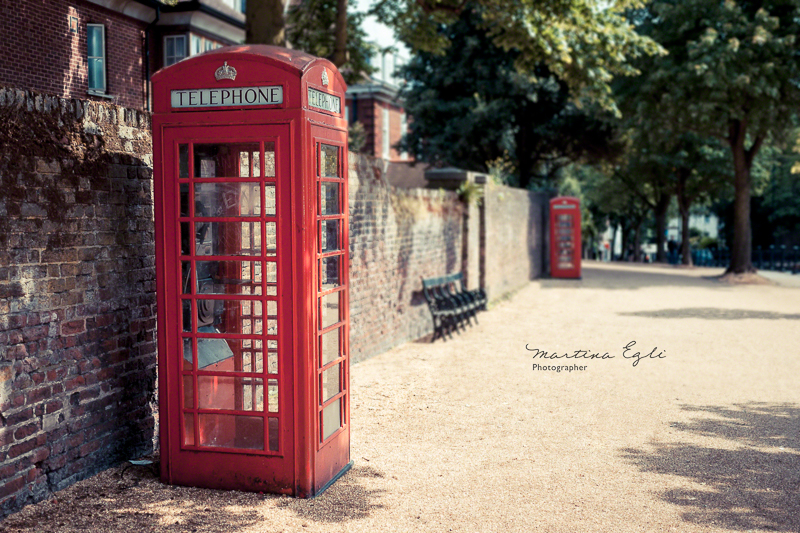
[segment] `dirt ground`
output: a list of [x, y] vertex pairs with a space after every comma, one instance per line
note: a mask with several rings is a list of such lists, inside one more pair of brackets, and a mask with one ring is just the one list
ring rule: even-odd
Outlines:
[[[321, 496], [312, 500], [166, 486], [146, 467], [115, 468], [80, 483], [0, 522], [0, 532], [356, 532], [360, 531], [553, 532], [687, 532], [800, 531], [800, 289], [799, 276], [770, 277], [786, 284], [736, 284], [713, 279], [722, 271], [588, 263], [582, 280], [539, 280], [479, 316], [480, 323], [445, 342], [407, 344], [352, 367], [352, 470]], [[594, 358], [543, 358], [542, 351], [549, 355], [598, 355]]]

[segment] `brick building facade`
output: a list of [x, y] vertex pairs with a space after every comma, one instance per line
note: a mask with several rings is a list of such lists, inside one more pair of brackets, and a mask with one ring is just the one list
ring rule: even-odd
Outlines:
[[397, 88], [383, 82], [371, 81], [373, 82], [351, 86], [347, 92], [348, 120], [351, 124], [358, 121], [364, 125], [366, 136], [366, 141], [362, 152], [376, 158], [393, 163], [404, 163], [412, 161], [408, 153], [398, 151], [396, 147], [407, 130], [408, 119], [401, 101], [397, 97]]
[[88, 83], [87, 24], [98, 24], [105, 27], [107, 63], [107, 94], [115, 96], [117, 103], [129, 107], [144, 108], [143, 36], [146, 23], [86, 1], [65, 2], [61, 0], [39, 0], [34, 2], [4, 2], [0, 8], [0, 31], [3, 35], [0, 45], [0, 85], [35, 90], [48, 94], [70, 97], [100, 99], [105, 97], [90, 95]]
[[102, 101], [136, 109], [147, 109], [150, 75], [158, 69], [182, 58], [227, 44], [241, 43], [244, 38], [244, 17], [241, 0], [181, 0], [176, 6], [167, 6], [156, 0], [34, 0], [21, 2], [3, 2], [0, 7], [0, 86], [31, 90], [62, 97]]

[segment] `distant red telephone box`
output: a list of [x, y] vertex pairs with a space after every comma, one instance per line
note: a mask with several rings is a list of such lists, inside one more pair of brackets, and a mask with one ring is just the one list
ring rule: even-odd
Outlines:
[[557, 278], [581, 278], [581, 220], [580, 203], [577, 198], [569, 197], [558, 197], [550, 200], [550, 260], [551, 276]]
[[318, 493], [350, 467], [349, 373], [347, 124], [343, 115], [346, 86], [334, 64], [292, 49], [246, 45], [218, 49], [177, 63], [153, 75], [153, 135], [157, 277], [161, 478], [166, 483], [225, 489], [272, 492], [308, 497]]

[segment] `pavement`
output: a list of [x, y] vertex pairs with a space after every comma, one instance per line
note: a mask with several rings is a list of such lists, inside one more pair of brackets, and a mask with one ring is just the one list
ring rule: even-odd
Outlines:
[[[717, 280], [720, 269], [586, 263], [581, 280], [537, 280], [479, 318], [480, 324], [445, 342], [408, 344], [353, 367], [353, 456], [357, 465], [353, 475], [338, 491], [361, 484], [365, 494], [363, 519], [381, 531], [390, 515], [397, 531], [693, 532], [752, 531], [800, 531], [800, 289], [783, 285], [731, 285]], [[783, 274], [784, 283], [795, 279]]]
[[[491, 532], [800, 532], [800, 287], [775, 284], [731, 284], [715, 279], [723, 270], [588, 262], [580, 280], [539, 279], [478, 316], [479, 323], [444, 341], [409, 343], [351, 367], [353, 468], [322, 495], [312, 500], [161, 486], [156, 479], [143, 479], [115, 491], [99, 485], [104, 514], [88, 509], [99, 532], [116, 530], [106, 516], [124, 517], [136, 495], [149, 520], [140, 531]], [[44, 525], [53, 507], [31, 508], [6, 520], [7, 531], [66, 531]], [[37, 524], [32, 530], [18, 524]]]

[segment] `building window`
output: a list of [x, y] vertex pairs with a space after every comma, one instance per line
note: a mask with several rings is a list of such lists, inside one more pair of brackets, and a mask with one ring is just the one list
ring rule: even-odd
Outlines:
[[390, 114], [389, 109], [385, 108], [382, 111], [382, 159], [388, 160], [390, 156]]
[[190, 55], [195, 55], [200, 53], [203, 51], [202, 46], [202, 38], [197, 35], [193, 34], [191, 36], [191, 46]]
[[164, 61], [164, 66], [169, 66], [178, 62], [187, 56], [186, 35], [177, 35], [173, 36], [165, 36], [164, 47], [165, 54]]
[[[408, 131], [408, 126], [407, 115], [404, 111], [401, 115], [401, 132], [400, 130], [401, 139], [407, 135]], [[403, 151], [400, 157], [403, 159], [408, 159], [409, 155], [407, 151]]]
[[88, 88], [90, 92], [101, 93], [105, 94], [107, 89], [106, 78], [105, 29], [104, 25], [98, 24], [87, 24], [88, 78]]
[[212, 50], [222, 47], [221, 43], [211, 40], [195, 34], [190, 34], [191, 43], [190, 54], [188, 55], [194, 55], [202, 53], [206, 51]]

